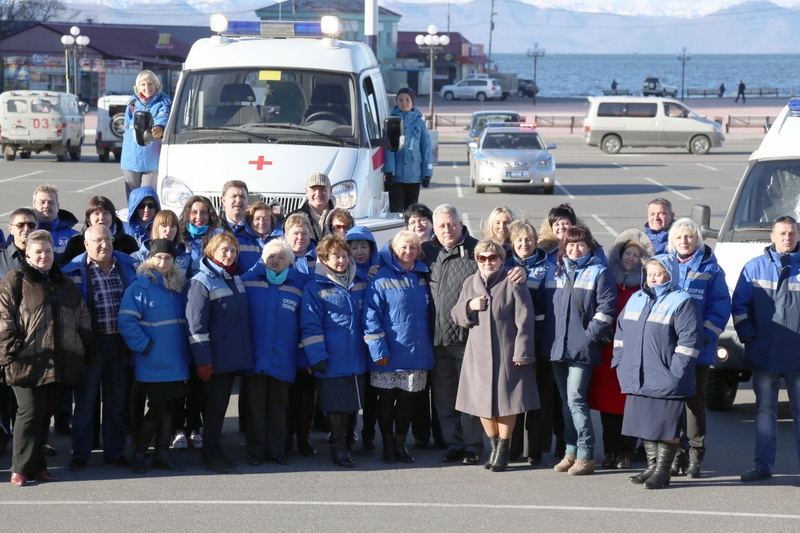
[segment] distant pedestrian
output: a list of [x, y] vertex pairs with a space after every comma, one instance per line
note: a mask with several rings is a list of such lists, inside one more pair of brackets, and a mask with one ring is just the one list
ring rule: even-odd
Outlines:
[[611, 89], [612, 91], [616, 91], [618, 85], [616, 80], [614, 78], [611, 83]]
[[718, 97], [721, 98], [723, 97], [726, 90], [724, 83], [722, 83], [719, 88], [719, 92]]
[[739, 97], [741, 97], [744, 104], [745, 103], [746, 103], [745, 93], [746, 87], [743, 81], [741, 79], [738, 88], [737, 95], [734, 103], [738, 103]]

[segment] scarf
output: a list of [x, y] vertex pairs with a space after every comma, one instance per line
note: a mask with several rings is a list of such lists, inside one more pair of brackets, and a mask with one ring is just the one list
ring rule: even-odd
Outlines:
[[275, 285], [282, 285], [288, 277], [289, 267], [287, 267], [281, 272], [276, 274], [275, 272], [269, 269], [266, 269], [267, 279], [270, 284]]
[[209, 225], [200, 227], [196, 226], [190, 222], [185, 226], [188, 232], [192, 238], [196, 238], [201, 237], [207, 234], [209, 229]]
[[210, 257], [209, 260], [221, 268], [230, 275], [233, 276], [236, 270], [237, 266], [236, 262], [232, 263], [229, 267], [219, 262], [212, 257]]

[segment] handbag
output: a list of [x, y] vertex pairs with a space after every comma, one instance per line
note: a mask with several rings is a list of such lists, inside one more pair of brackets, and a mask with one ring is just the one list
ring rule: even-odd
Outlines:
[[[566, 282], [569, 287], [572, 296], [578, 308], [581, 318], [585, 323], [585, 311], [583, 306], [576, 293], [575, 292], [572, 280], [569, 278], [569, 274], [565, 273]], [[605, 346], [611, 344], [614, 339], [614, 332], [613, 328], [604, 329], [604, 332], [599, 341], [600, 346]]]

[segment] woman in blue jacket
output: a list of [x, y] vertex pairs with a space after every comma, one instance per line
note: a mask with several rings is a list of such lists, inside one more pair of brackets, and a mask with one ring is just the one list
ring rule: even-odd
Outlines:
[[318, 260], [315, 269], [315, 276], [304, 288], [301, 316], [301, 336], [306, 355], [315, 372], [319, 405], [327, 413], [332, 434], [331, 455], [334, 464], [345, 467], [356, 466], [350, 454], [353, 433], [349, 431], [351, 420], [364, 403], [364, 375], [367, 366], [368, 350], [363, 338], [362, 313], [366, 282], [357, 275], [355, 264], [350, 260], [348, 244], [340, 237], [328, 234], [316, 247]]
[[268, 459], [281, 464], [288, 464], [284, 451], [287, 437], [287, 412], [290, 386], [295, 381], [298, 359], [298, 347], [300, 339], [299, 319], [304, 281], [293, 267], [294, 253], [284, 238], [270, 240], [264, 247], [261, 260], [249, 271], [242, 276], [248, 298], [250, 313], [250, 330], [253, 344], [254, 366], [246, 376], [247, 400], [246, 444], [250, 464], [257, 465]]
[[414, 107], [415, 92], [409, 88], [400, 88], [396, 97], [397, 103], [391, 115], [402, 117], [404, 142], [400, 150], [396, 152], [385, 151], [384, 173], [385, 187], [389, 194], [390, 212], [401, 213], [411, 205], [418, 202], [420, 187], [429, 187], [433, 172], [433, 164], [430, 139], [422, 113]]
[[151, 70], [143, 70], [137, 75], [134, 90], [134, 95], [127, 104], [125, 115], [121, 167], [125, 179], [126, 197], [130, 196], [131, 191], [143, 185], [156, 186], [159, 159], [161, 146], [161, 142], [151, 142], [146, 146], [141, 146], [136, 142], [134, 130], [134, 114], [138, 111], [149, 111], [153, 118], [152, 136], [159, 140], [163, 135], [167, 122], [172, 102], [169, 96], [161, 92], [162, 86], [157, 76]]
[[148, 397], [148, 410], [136, 430], [132, 471], [140, 475], [147, 472], [146, 453], [151, 440], [158, 433], [153, 466], [170, 470], [182, 470], [169, 455], [174, 415], [185, 392], [185, 384], [188, 377], [189, 347], [185, 318], [184, 273], [174, 262], [177, 253], [174, 243], [166, 239], [154, 239], [151, 244], [149, 257], [139, 266], [136, 279], [125, 291], [119, 313], [119, 331], [133, 354], [135, 375], [134, 396]]
[[156, 239], [165, 239], [170, 241], [176, 246], [176, 256], [174, 260], [174, 264], [183, 271], [185, 277], [191, 266], [191, 256], [186, 247], [181, 240], [178, 230], [179, 221], [177, 216], [172, 210], [165, 210], [160, 212], [154, 217], [150, 233], [151, 240], [143, 242], [139, 249], [130, 255], [141, 265], [151, 254], [151, 243]]
[[190, 338], [190, 344], [198, 378], [205, 384], [203, 415], [204, 425], [202, 455], [204, 463], [209, 470], [220, 473], [229, 473], [238, 462], [223, 453], [221, 442], [222, 427], [236, 375], [253, 367], [253, 362], [248, 301], [244, 286], [239, 277], [236, 260], [238, 253], [238, 241], [232, 233], [222, 232], [209, 241], [199, 271], [189, 282], [186, 315]]
[[694, 370], [702, 340], [702, 326], [701, 317], [691, 296], [679, 287], [677, 263], [674, 256], [661, 254], [646, 262], [642, 289], [631, 297], [618, 318], [611, 366], [616, 369], [622, 392], [627, 395], [622, 430], [623, 434], [642, 438], [648, 462], [647, 470], [628, 479], [633, 483], [642, 484], [648, 489], [658, 489], [669, 485], [671, 464], [677, 452], [686, 399], [694, 394], [695, 382]]
[[[672, 476], [684, 473], [693, 478], [701, 476], [701, 466], [706, 450], [705, 444], [706, 430], [706, 379], [709, 373], [709, 368], [716, 360], [718, 338], [725, 328], [731, 313], [731, 300], [725, 278], [725, 274], [711, 248], [704, 244], [700, 228], [695, 222], [688, 218], [681, 218], [673, 223], [669, 231], [668, 242], [668, 251], [675, 254], [679, 268], [678, 285], [697, 301], [703, 324], [703, 334], [701, 348], [696, 367], [696, 394], [686, 400], [686, 426], [683, 431], [683, 440], [673, 465]], [[684, 450], [688, 447], [688, 455]]]
[[125, 233], [135, 238], [139, 246], [151, 238], [151, 230], [155, 216], [161, 209], [160, 202], [157, 194], [154, 188], [146, 185], [133, 190], [130, 194], [128, 200], [128, 219], [124, 224]]
[[190, 255], [191, 265], [187, 274], [187, 278], [193, 276], [199, 269], [200, 262], [203, 258], [205, 250], [211, 238], [222, 232], [220, 219], [212, 203], [206, 196], [194, 195], [186, 202], [180, 216], [178, 229], [181, 239]]
[[371, 358], [370, 371], [370, 383], [378, 392], [378, 420], [383, 442], [383, 462], [393, 463], [397, 460], [406, 463], [413, 463], [414, 459], [408, 451], [405, 444], [412, 417], [415, 395], [425, 391], [428, 371], [433, 369], [434, 357], [428, 316], [429, 288], [426, 279], [428, 268], [419, 258], [421, 249], [419, 238], [412, 231], [404, 230], [395, 235], [390, 244], [380, 252], [383, 265], [371, 282], [367, 292], [364, 331]]
[[553, 296], [553, 314], [545, 318], [554, 322], [550, 355], [556, 384], [562, 399], [565, 428], [566, 454], [560, 463], [554, 467], [554, 471], [580, 475], [592, 474], [595, 468], [594, 451], [595, 437], [588, 404], [588, 393], [593, 367], [601, 362], [601, 338], [610, 333], [616, 310], [616, 283], [607, 268], [601, 264], [596, 254], [598, 246], [589, 229], [582, 226], [571, 226], [561, 239], [557, 268], [546, 276], [546, 285], [555, 285]]

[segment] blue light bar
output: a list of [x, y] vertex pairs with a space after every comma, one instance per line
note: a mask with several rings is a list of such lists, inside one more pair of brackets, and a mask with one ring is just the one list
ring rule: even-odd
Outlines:
[[790, 98], [788, 104], [789, 109], [793, 116], [800, 116], [800, 98]]
[[222, 33], [232, 36], [256, 36], [265, 38], [288, 37], [325, 37], [321, 29], [321, 25], [320, 21], [228, 21], [227, 29]]
[[260, 35], [260, 21], [228, 21], [228, 29], [223, 33], [231, 35]]

